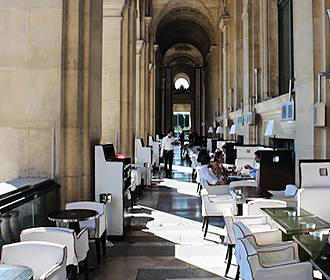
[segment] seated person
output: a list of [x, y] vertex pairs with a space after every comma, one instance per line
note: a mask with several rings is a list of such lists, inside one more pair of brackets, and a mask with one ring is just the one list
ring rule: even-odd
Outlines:
[[216, 151], [214, 155], [214, 161], [209, 164], [209, 168], [210, 166], [213, 172], [218, 178], [222, 178], [224, 181], [228, 181], [228, 177], [230, 174], [230, 172], [223, 166], [224, 160], [224, 156], [222, 152], [223, 151]]
[[222, 178], [218, 178], [209, 167], [210, 162], [210, 158], [208, 155], [204, 155], [203, 157], [202, 155], [201, 161], [202, 167], [201, 167], [199, 172], [200, 176], [200, 182], [205, 181], [210, 185], [224, 185], [225, 183], [225, 182]]
[[253, 167], [249, 165], [245, 165], [246, 170], [247, 169], [250, 169], [250, 174], [255, 180], [256, 178], [256, 174], [258, 172], [256, 171], [260, 169], [260, 165], [261, 155], [260, 151], [256, 151], [255, 154], [255, 163], [256, 161], [255, 167]]

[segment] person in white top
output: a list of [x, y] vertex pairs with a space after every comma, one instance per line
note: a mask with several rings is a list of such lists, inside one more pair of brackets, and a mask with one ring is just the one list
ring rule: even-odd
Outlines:
[[224, 185], [225, 183], [224, 179], [220, 177], [220, 178], [215, 175], [217, 174], [214, 174], [210, 167], [210, 157], [207, 155], [203, 155], [201, 159], [201, 161], [202, 167], [201, 167], [199, 172], [200, 176], [200, 180], [202, 183], [202, 181], [206, 182], [210, 185]]
[[173, 145], [175, 141], [175, 139], [173, 136], [173, 131], [171, 128], [168, 132], [168, 135], [162, 139], [161, 152], [161, 154], [164, 158], [164, 165], [165, 169], [166, 177], [171, 178], [172, 171], [172, 167], [174, 151], [174, 147]]

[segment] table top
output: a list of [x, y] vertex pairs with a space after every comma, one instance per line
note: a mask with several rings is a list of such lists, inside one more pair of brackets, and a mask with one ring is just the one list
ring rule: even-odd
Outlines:
[[289, 207], [273, 208], [261, 208], [264, 212], [272, 218], [284, 217], [301, 216], [299, 217], [308, 216], [313, 216], [315, 215], [311, 213], [306, 210], [301, 208], [299, 210], [297, 207], [293, 206]]
[[252, 176], [248, 175], [238, 175], [232, 174], [234, 175], [229, 175], [228, 178], [230, 181], [239, 181], [244, 180], [242, 181], [247, 180], [254, 180], [254, 179]]
[[33, 278], [33, 272], [31, 268], [24, 266], [14, 265], [0, 264], [0, 280], [32, 280]]
[[330, 279], [330, 246], [328, 242], [328, 234], [323, 234], [320, 232], [315, 232], [308, 234], [304, 234], [294, 235], [293, 238], [307, 253], [311, 257], [310, 261], [315, 268], [321, 272], [325, 279]]
[[297, 213], [292, 213], [292, 207], [287, 207], [283, 208], [278, 208], [282, 210], [274, 210], [274, 208], [261, 208], [265, 213], [271, 217], [274, 222], [278, 225], [281, 231], [288, 235], [298, 234], [311, 232], [330, 228], [330, 224], [327, 222], [303, 209], [300, 209], [300, 211], [294, 211]]
[[59, 221], [71, 223], [82, 221], [90, 220], [95, 218], [98, 214], [98, 212], [93, 210], [81, 209], [71, 209], [69, 210], [60, 210], [49, 214], [48, 216], [49, 220], [54, 222]]
[[[261, 190], [261, 189], [254, 186], [238, 186], [233, 188], [234, 193], [238, 196], [241, 196], [247, 200], [257, 198], [270, 198], [273, 196], [267, 191]], [[239, 195], [239, 190], [242, 193], [240, 194]]]

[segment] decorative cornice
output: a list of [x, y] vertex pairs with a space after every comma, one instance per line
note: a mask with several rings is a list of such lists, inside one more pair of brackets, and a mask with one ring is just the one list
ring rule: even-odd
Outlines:
[[103, 5], [103, 17], [119, 17], [122, 15], [122, 11], [124, 6], [125, 0], [104, 0]]
[[222, 32], [225, 27], [226, 26], [229, 24], [231, 18], [229, 14], [224, 14], [220, 16], [219, 24], [219, 28]]

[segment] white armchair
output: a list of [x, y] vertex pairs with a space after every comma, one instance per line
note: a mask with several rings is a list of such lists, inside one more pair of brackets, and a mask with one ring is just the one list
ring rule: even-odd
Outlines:
[[244, 216], [257, 215], [265, 215], [265, 213], [260, 209], [263, 208], [278, 208], [287, 207], [287, 203], [288, 202], [279, 200], [271, 199], [258, 199], [256, 200], [250, 201], [247, 203], [243, 205], [243, 214]]
[[209, 195], [208, 191], [206, 189], [202, 189], [201, 192], [202, 208], [203, 224], [202, 229], [206, 228], [205, 229], [204, 234], [204, 238], [206, 237], [208, 229], [209, 222], [209, 218], [212, 217], [222, 217], [223, 215], [223, 211], [228, 208], [231, 209], [232, 213], [237, 214], [237, 207], [235, 199], [228, 193], [220, 195]]
[[66, 266], [76, 266], [76, 271], [80, 270], [78, 264], [84, 260], [85, 276], [86, 280], [88, 280], [88, 256], [89, 246], [88, 237], [88, 233], [87, 229], [82, 229], [77, 236], [75, 231], [71, 229], [51, 227], [40, 227], [38, 228], [32, 228], [23, 230], [20, 235], [20, 240], [24, 242], [27, 241], [40, 241], [49, 242], [62, 245], [67, 247], [67, 259]]
[[300, 167], [301, 187], [298, 192], [297, 202], [298, 208], [302, 208], [314, 214], [328, 222], [330, 222], [329, 200], [330, 190], [330, 161], [320, 160], [316, 160], [314, 161], [300, 161]]
[[63, 280], [67, 279], [66, 270], [66, 266], [67, 250], [65, 246], [52, 243], [44, 242], [36, 242], [31, 241], [27, 242], [20, 242], [2, 246], [1, 261], [2, 264], [22, 265], [32, 268], [34, 276], [33, 277], [34, 280]]
[[91, 201], [80, 201], [78, 202], [71, 202], [66, 204], [66, 209], [83, 209], [94, 210], [98, 212], [98, 217], [97, 215], [95, 219], [86, 221], [81, 221], [79, 224], [81, 229], [87, 228], [88, 230], [89, 239], [95, 240], [96, 246], [97, 259], [98, 265], [100, 262], [100, 246], [102, 242], [103, 254], [106, 255], [106, 241], [107, 237], [106, 226], [105, 205], [102, 203]]
[[224, 209], [223, 212], [224, 221], [225, 221], [227, 235], [225, 240], [227, 244], [227, 253], [226, 257], [227, 261], [227, 265], [226, 269], [225, 276], [227, 276], [231, 263], [233, 249], [235, 246], [236, 240], [233, 228], [233, 224], [237, 222], [241, 222], [248, 227], [251, 233], [268, 231], [273, 229], [274, 227], [270, 222], [268, 217], [264, 216], [234, 216], [231, 209]]
[[304, 262], [300, 263], [295, 251], [293, 244], [287, 244], [281, 247], [267, 247], [258, 250], [252, 246], [248, 239], [243, 238], [236, 241], [235, 253], [239, 267], [239, 274], [243, 280], [279, 280], [277, 279], [286, 280], [298, 279], [301, 280], [313, 280], [312, 265], [308, 262]]

